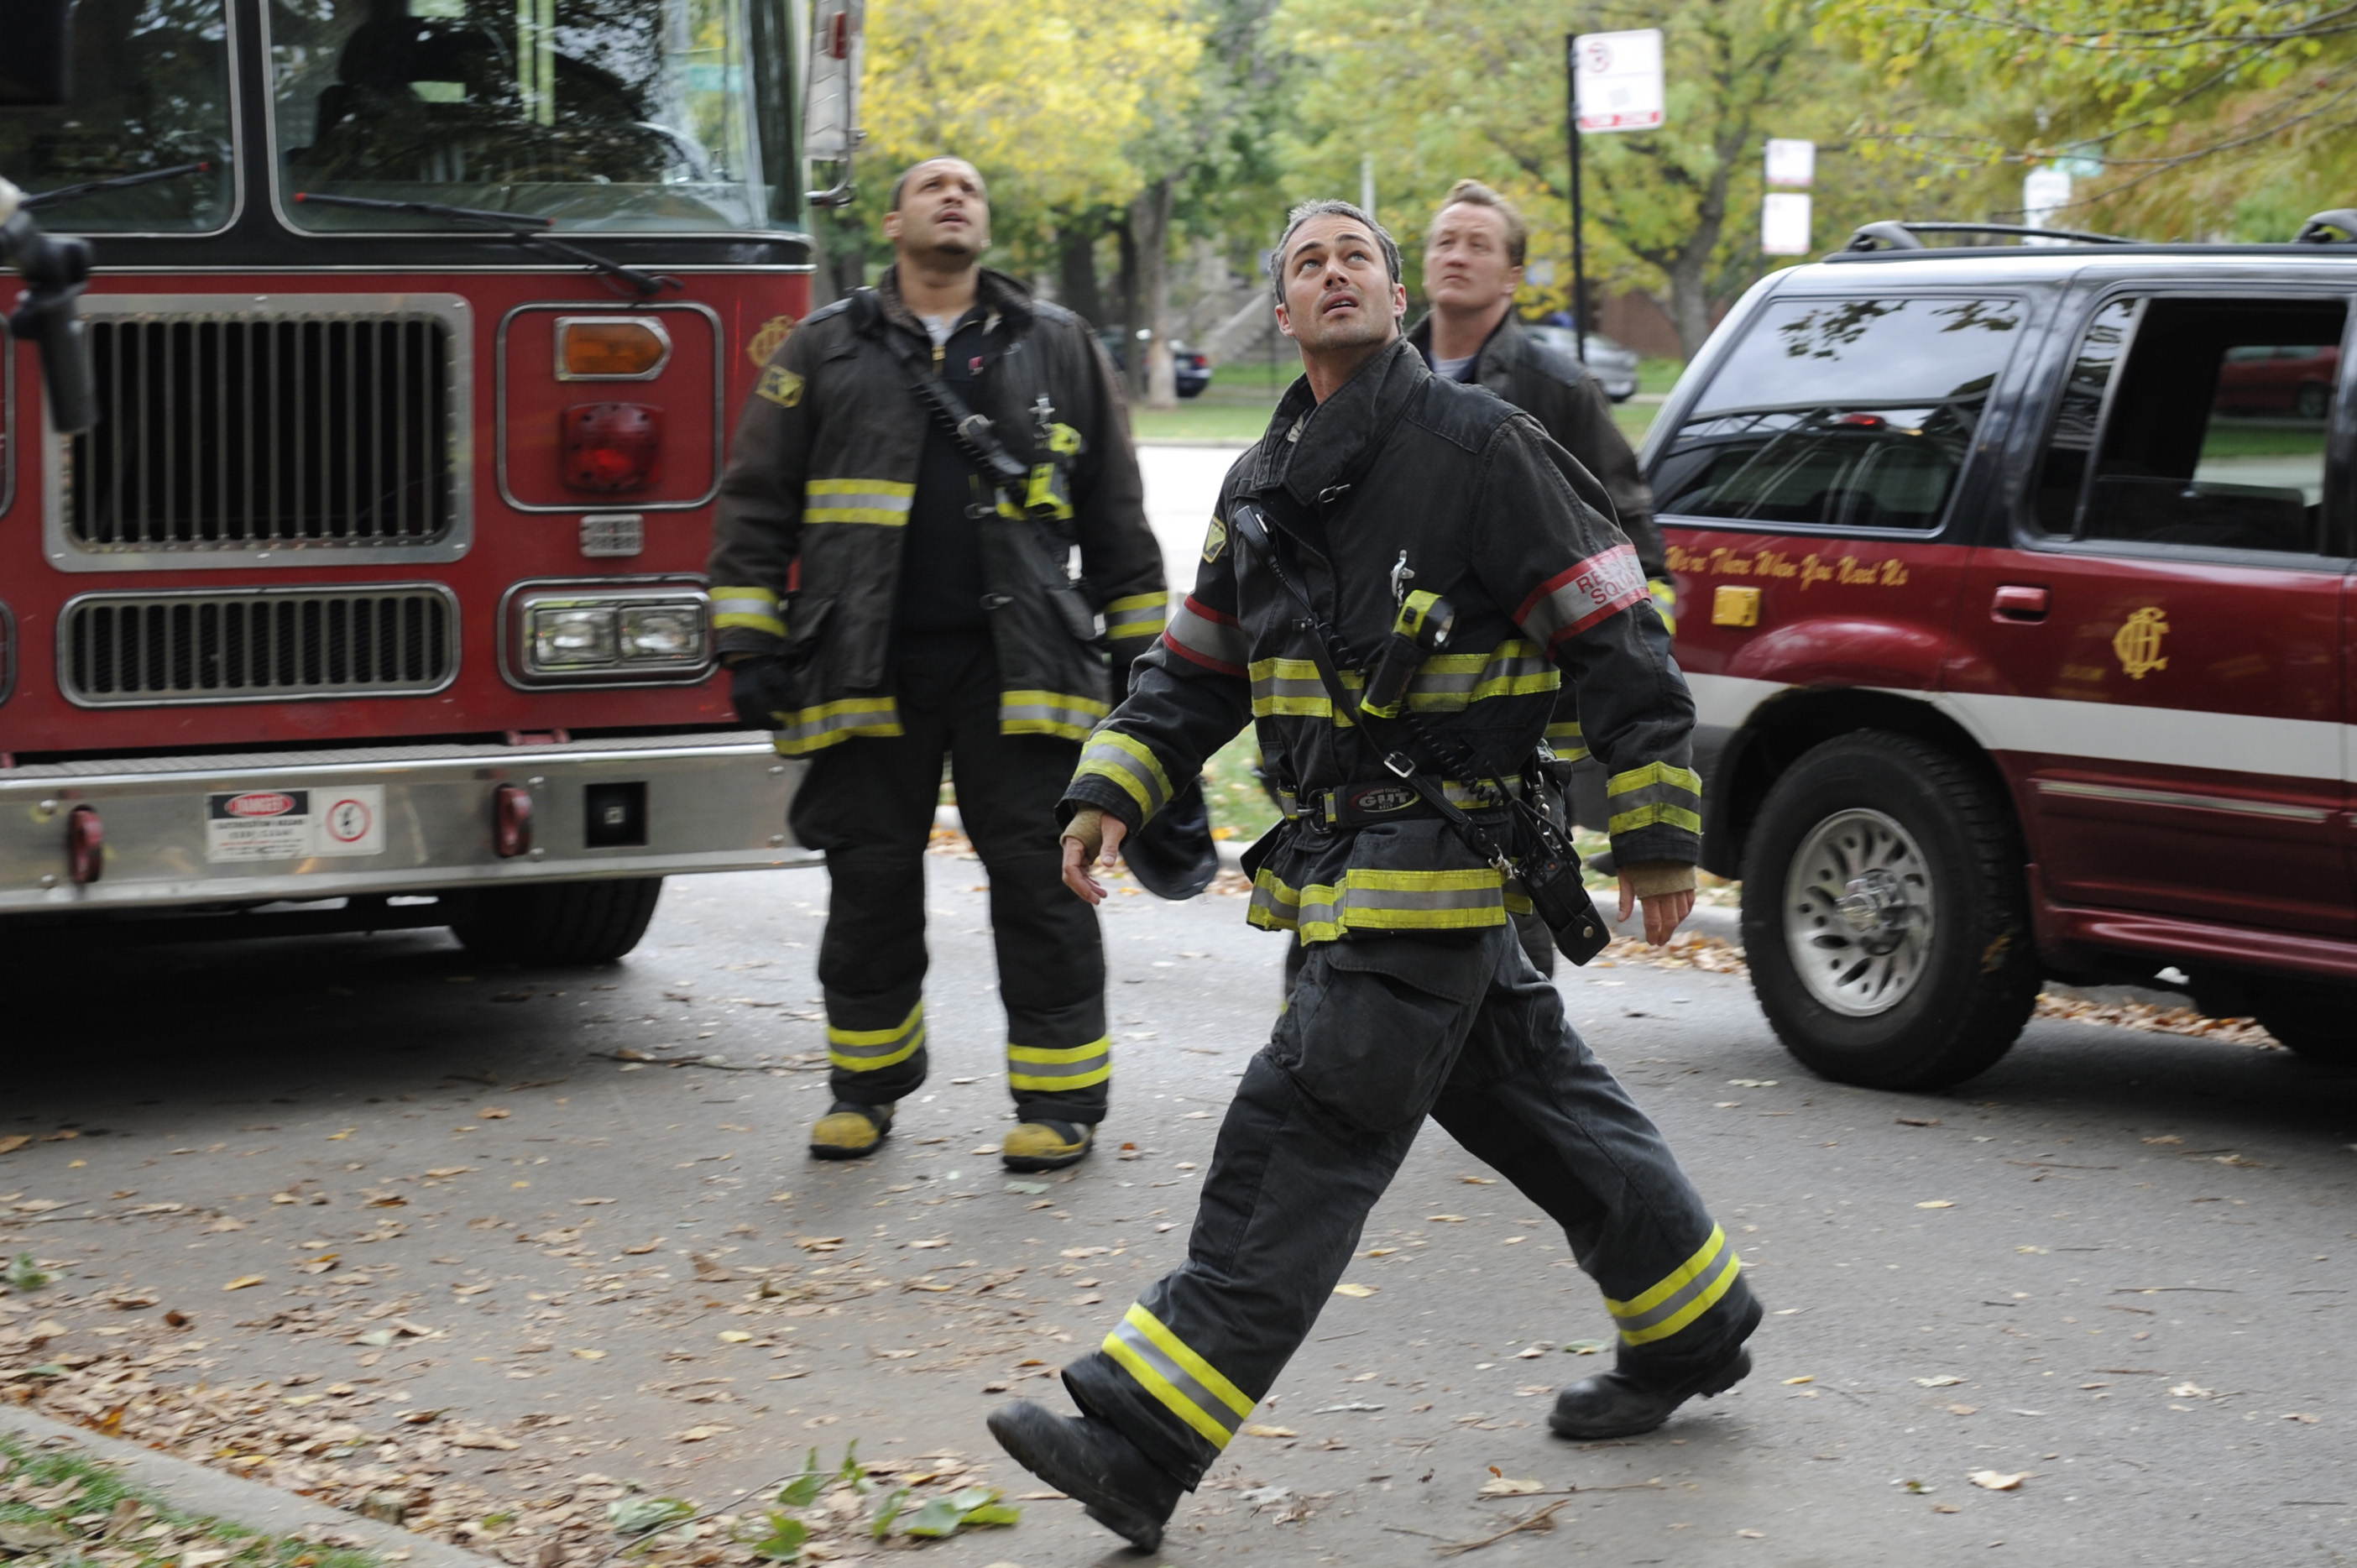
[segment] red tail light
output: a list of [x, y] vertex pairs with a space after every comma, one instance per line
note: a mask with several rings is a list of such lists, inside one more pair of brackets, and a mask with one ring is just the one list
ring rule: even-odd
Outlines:
[[661, 411], [642, 403], [608, 403], [576, 405], [563, 411], [562, 468], [565, 484], [577, 489], [608, 494], [640, 490], [653, 482], [659, 468], [661, 446]]
[[532, 848], [533, 803], [531, 794], [523, 788], [511, 784], [500, 786], [495, 790], [493, 800], [493, 830], [495, 853], [502, 858], [514, 858], [528, 854]]
[[99, 881], [103, 872], [103, 823], [96, 808], [85, 805], [74, 808], [68, 817], [66, 843], [70, 877], [74, 884], [86, 886]]

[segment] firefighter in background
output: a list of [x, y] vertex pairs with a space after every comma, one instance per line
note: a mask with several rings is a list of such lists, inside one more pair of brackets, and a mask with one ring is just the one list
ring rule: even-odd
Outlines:
[[[1065, 799], [1065, 879], [1092, 904], [1104, 896], [1087, 868], [1153, 817], [1247, 721], [1297, 811], [1251, 850], [1253, 924], [1295, 930], [1309, 955], [1268, 1045], [1248, 1066], [1222, 1127], [1183, 1264], [1132, 1305], [1098, 1350], [1063, 1369], [1079, 1417], [1018, 1401], [992, 1412], [989, 1429], [1017, 1460], [1142, 1550], [1242, 1426], [1311, 1327], [1426, 1114], [1557, 1220], [1620, 1329], [1616, 1367], [1561, 1391], [1548, 1420], [1556, 1434], [1585, 1441], [1651, 1431], [1689, 1397], [1719, 1393], [1744, 1377], [1760, 1312], [1732, 1249], [1654, 1127], [1581, 1042], [1507, 925], [1525, 865], [1481, 853], [1473, 810], [1500, 818], [1553, 713], [1561, 674], [1577, 684], [1590, 746], [1610, 769], [1622, 918], [1641, 899], [1648, 938], [1664, 941], [1692, 908], [1700, 838], [1691, 694], [1660, 638], [1646, 582], [1601, 487], [1523, 413], [1435, 374], [1398, 331], [1405, 300], [1395, 244], [1355, 206], [1323, 200], [1297, 209], [1271, 260], [1280, 327], [1300, 344], [1305, 371], [1224, 482], [1194, 588], [1135, 671], [1129, 696], [1091, 739]], [[1402, 626], [1439, 614], [1431, 594], [1453, 606], [1453, 630], [1386, 713], [1352, 696], [1385, 689], [1387, 661], [1365, 660]]]
[[[1426, 229], [1423, 285], [1431, 310], [1408, 331], [1409, 339], [1438, 376], [1484, 387], [1527, 413], [1600, 483], [1650, 584], [1664, 640], [1674, 632], [1674, 588], [1668, 577], [1664, 543], [1652, 515], [1652, 499], [1635, 454], [1614, 420], [1601, 383], [1583, 363], [1527, 334], [1513, 306], [1523, 276], [1529, 231], [1521, 212], [1499, 192], [1478, 181], [1461, 178], [1449, 189]], [[1588, 761], [1574, 696], [1568, 687], [1546, 734], [1551, 747], [1567, 762]], [[1599, 830], [1609, 826], [1609, 812], [1599, 811], [1601, 778], [1592, 765], [1578, 772], [1579, 820]], [[1552, 975], [1555, 964], [1552, 942], [1536, 920], [1518, 917], [1517, 930], [1541, 972]]]
[[924, 854], [948, 758], [963, 825], [987, 870], [1017, 1124], [1002, 1155], [1011, 1170], [1050, 1170], [1082, 1159], [1107, 1109], [1111, 1069], [1102, 946], [1093, 913], [1060, 887], [1055, 807], [1088, 736], [1165, 624], [1168, 596], [1114, 374], [1085, 322], [979, 262], [989, 242], [988, 193], [973, 165], [946, 156], [916, 164], [896, 184], [885, 226], [897, 257], [878, 284], [812, 315], [769, 360], [743, 414], [717, 510], [710, 572], [718, 641], [742, 718], [774, 731], [780, 754], [811, 759], [790, 817], [799, 842], [825, 853], [833, 893], [817, 970], [826, 1003], [834, 1102], [810, 1137], [818, 1158], [868, 1155], [891, 1130], [894, 1108], [927, 1078]]

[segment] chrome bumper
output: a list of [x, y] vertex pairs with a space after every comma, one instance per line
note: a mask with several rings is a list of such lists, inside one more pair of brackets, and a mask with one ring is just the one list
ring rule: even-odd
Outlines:
[[[511, 882], [657, 875], [815, 865], [820, 857], [795, 845], [784, 819], [805, 763], [780, 758], [758, 731], [497, 747], [429, 745], [343, 751], [125, 759], [27, 767], [0, 771], [0, 913], [148, 909], [409, 893]], [[588, 791], [602, 784], [644, 800], [638, 843], [589, 846]], [[504, 859], [494, 849], [495, 795], [503, 786], [520, 787], [532, 797], [532, 848]], [[92, 808], [103, 827], [103, 870], [93, 882], [74, 883], [68, 851], [68, 826], [79, 807]]]

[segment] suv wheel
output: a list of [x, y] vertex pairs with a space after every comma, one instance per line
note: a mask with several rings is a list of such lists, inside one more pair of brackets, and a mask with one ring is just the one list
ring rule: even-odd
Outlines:
[[1751, 830], [1745, 859], [1742, 929], [1756, 993], [1778, 1036], [1802, 1063], [1828, 1079], [1876, 1088], [1915, 1090], [1949, 1086], [1986, 1069], [2012, 1046], [2034, 1005], [2040, 972], [2029, 935], [2021, 851], [2006, 801], [1948, 750], [1896, 733], [1861, 732], [1818, 745], [1775, 782]]
[[2262, 983], [2257, 992], [2255, 1011], [2258, 1020], [2281, 1045], [2319, 1066], [2357, 1069], [2357, 991], [2325, 983], [2277, 981]]
[[450, 929], [468, 950], [486, 958], [551, 967], [587, 966], [613, 961], [636, 947], [651, 920], [662, 891], [662, 877], [488, 887], [447, 896], [459, 907]]

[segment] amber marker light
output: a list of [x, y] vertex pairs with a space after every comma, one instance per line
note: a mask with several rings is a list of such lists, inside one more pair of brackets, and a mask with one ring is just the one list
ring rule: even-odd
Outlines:
[[673, 352], [669, 335], [659, 322], [635, 317], [561, 317], [556, 324], [556, 376], [559, 381], [647, 381], [658, 376]]

